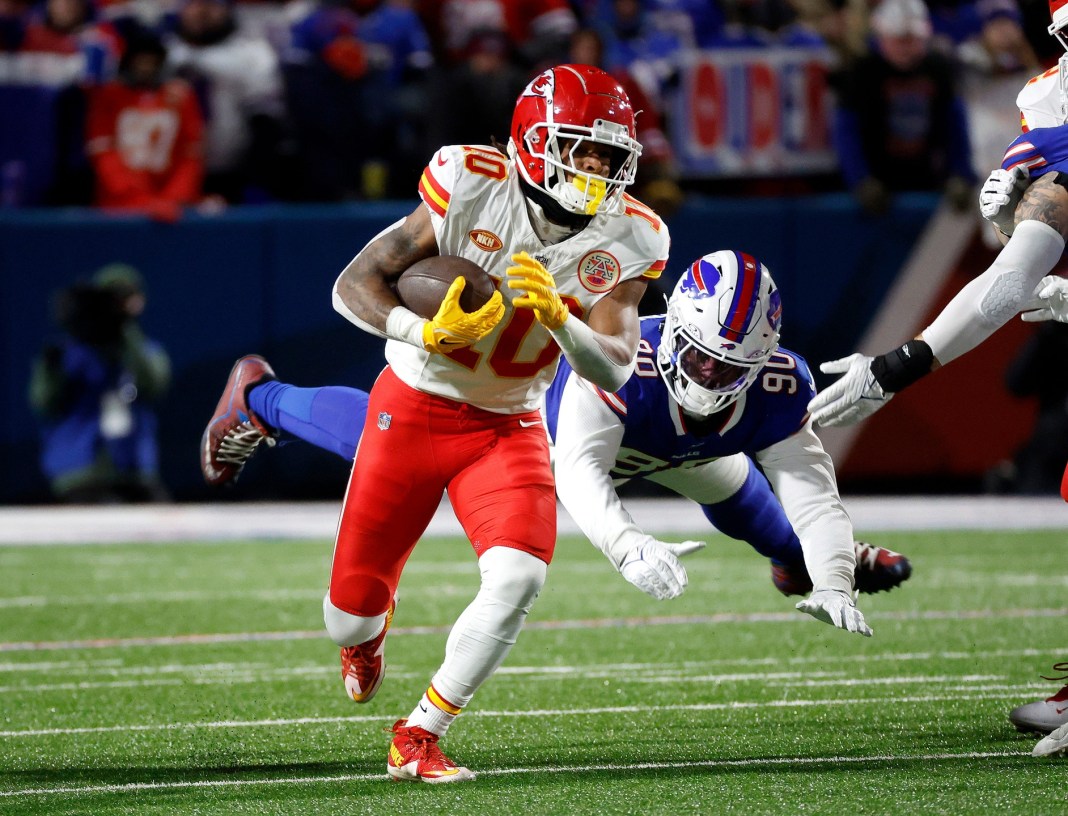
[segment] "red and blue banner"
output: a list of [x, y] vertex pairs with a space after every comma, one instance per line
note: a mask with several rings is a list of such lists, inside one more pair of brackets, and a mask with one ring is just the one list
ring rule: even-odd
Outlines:
[[823, 47], [793, 47], [772, 49], [750, 48], [692, 52], [685, 59], [673, 116], [672, 139], [678, 165], [682, 174], [701, 178], [806, 174], [832, 171], [838, 166], [830, 137], [832, 97], [826, 78], [833, 54]]

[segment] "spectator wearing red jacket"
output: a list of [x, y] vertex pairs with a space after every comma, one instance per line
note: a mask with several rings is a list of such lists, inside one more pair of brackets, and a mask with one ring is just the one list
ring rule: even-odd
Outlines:
[[164, 78], [166, 49], [157, 37], [145, 35], [130, 41], [121, 61], [119, 79], [94, 89], [89, 101], [87, 150], [96, 176], [95, 202], [99, 207], [142, 211], [159, 220], [172, 221], [180, 218], [182, 206], [194, 204], [201, 198], [204, 169], [202, 154], [203, 120], [195, 95], [189, 85], [182, 80]]

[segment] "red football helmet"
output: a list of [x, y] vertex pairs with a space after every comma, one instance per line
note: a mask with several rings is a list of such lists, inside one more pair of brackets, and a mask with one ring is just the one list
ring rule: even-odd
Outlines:
[[[635, 137], [635, 115], [628, 96], [616, 80], [603, 70], [590, 65], [570, 64], [548, 69], [534, 79], [520, 95], [514, 112], [508, 151], [526, 182], [549, 195], [569, 212], [590, 215], [603, 211], [616, 202], [624, 187], [633, 183], [642, 147]], [[613, 150], [609, 177], [590, 176], [578, 170], [569, 156], [582, 140], [609, 146]]]
[[1068, 41], [1066, 41], [1064, 30], [1068, 25], [1068, 2], [1065, 0], [1050, 0], [1049, 3], [1051, 19], [1051, 24], [1047, 29], [1049, 34], [1054, 37], [1068, 50]]

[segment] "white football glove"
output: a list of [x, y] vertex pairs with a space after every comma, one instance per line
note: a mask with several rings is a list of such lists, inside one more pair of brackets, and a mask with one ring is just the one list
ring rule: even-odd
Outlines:
[[857, 608], [851, 595], [845, 591], [829, 589], [814, 590], [808, 598], [795, 604], [797, 609], [810, 615], [816, 619], [847, 631], [868, 637], [872, 637], [873, 631], [867, 624], [861, 611]]
[[1068, 279], [1052, 275], [1042, 279], [1035, 289], [1032, 300], [1025, 304], [1021, 319], [1026, 322], [1036, 322], [1052, 320], [1068, 323]]
[[1004, 234], [1011, 235], [1014, 228], [1015, 211], [1024, 191], [1030, 182], [1027, 170], [1020, 165], [1009, 171], [1000, 168], [993, 170], [983, 185], [979, 194], [980, 211], [983, 218], [993, 223]]
[[626, 580], [647, 594], [659, 600], [671, 599], [682, 594], [688, 583], [687, 573], [678, 558], [703, 548], [706, 543], [699, 541], [687, 541], [680, 543], [661, 542], [648, 536], [643, 543], [634, 547], [627, 553], [619, 567], [619, 571]]
[[873, 414], [892, 398], [893, 392], [884, 392], [871, 371], [872, 357], [855, 353], [848, 357], [823, 363], [819, 367], [823, 373], [844, 375], [814, 397], [807, 407], [813, 419], [822, 426], [849, 425], [860, 421]]

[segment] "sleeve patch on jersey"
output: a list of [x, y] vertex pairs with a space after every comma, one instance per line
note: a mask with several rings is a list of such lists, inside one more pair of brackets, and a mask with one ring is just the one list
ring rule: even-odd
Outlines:
[[443, 188], [433, 176], [428, 167], [423, 173], [418, 186], [419, 195], [432, 211], [444, 218], [448, 208], [451, 194]]

